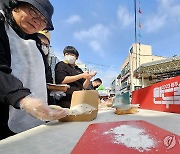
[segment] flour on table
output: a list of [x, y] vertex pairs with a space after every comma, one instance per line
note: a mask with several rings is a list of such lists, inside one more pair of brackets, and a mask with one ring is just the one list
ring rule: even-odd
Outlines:
[[130, 126], [131, 125], [123, 125], [110, 129], [109, 131], [102, 133], [105, 135], [110, 134], [114, 134], [113, 143], [118, 144], [122, 144], [129, 148], [134, 148], [141, 152], [148, 151], [155, 147], [155, 140], [152, 138], [147, 134], [146, 133], [144, 129], [142, 129]]

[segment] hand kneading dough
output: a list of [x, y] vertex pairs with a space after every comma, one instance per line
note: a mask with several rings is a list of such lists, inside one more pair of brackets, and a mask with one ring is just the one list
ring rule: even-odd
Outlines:
[[69, 108], [63, 108], [59, 106], [55, 105], [49, 105], [50, 108], [56, 110], [62, 110], [63, 109], [64, 111], [65, 109], [69, 116], [71, 113], [71, 112]]
[[75, 106], [70, 109], [71, 111], [71, 115], [75, 115], [86, 114], [90, 114], [92, 111], [97, 110], [96, 108], [88, 104], [79, 104]]
[[[77, 115], [86, 114], [90, 114], [92, 111], [97, 110], [96, 108], [88, 104], [79, 104], [69, 109], [68, 108], [64, 108], [62, 109], [67, 109], [69, 114], [67, 115]], [[55, 105], [49, 105], [50, 108], [58, 110], [59, 108], [61, 111], [62, 107]]]

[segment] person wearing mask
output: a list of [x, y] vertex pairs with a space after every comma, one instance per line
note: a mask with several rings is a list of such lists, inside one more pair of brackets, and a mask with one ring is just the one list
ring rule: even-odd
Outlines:
[[38, 37], [40, 40], [36, 40], [38, 41], [38, 45], [40, 49], [41, 54], [42, 54], [46, 68], [46, 82], [49, 83], [53, 83], [52, 72], [50, 65], [49, 67], [49, 62], [50, 46], [51, 48], [50, 43], [50, 32], [46, 30], [42, 30], [44, 31], [40, 31], [37, 33]]
[[46, 57], [48, 58], [48, 54], [49, 56], [51, 46], [50, 45], [50, 32], [46, 30], [42, 30], [44, 31], [40, 31], [36, 34], [38, 34], [38, 38], [40, 39], [40, 43], [42, 43], [40, 45], [43, 52]]
[[[49, 64], [49, 58], [51, 45], [50, 47], [50, 32], [46, 30], [42, 30], [44, 31], [40, 31], [36, 34], [38, 34], [38, 39], [39, 37], [40, 41], [38, 44], [40, 48], [40, 50], [42, 54], [45, 64], [46, 68], [45, 66], [46, 70], [46, 82], [49, 83], [53, 83], [52, 72], [51, 68]], [[52, 91], [48, 89], [47, 88], [48, 100], [48, 104], [51, 105], [56, 105], [55, 97], [51, 93]]]
[[86, 89], [87, 90], [95, 90], [102, 84], [102, 80], [99, 78], [97, 78], [92, 81], [90, 83]]
[[49, 0], [10, 0], [8, 5], [4, 5], [2, 10], [0, 10], [0, 84], [0, 139], [6, 138], [14, 133], [18, 133], [42, 124], [46, 121], [56, 120], [65, 117], [68, 113], [66, 109], [62, 109], [56, 110], [49, 108], [47, 101], [47, 95], [45, 71], [45, 67], [43, 59], [37, 44], [38, 37], [37, 36], [37, 32], [41, 30], [54, 30], [53, 25], [51, 20], [53, 13], [53, 7]]
[[96, 74], [91, 74], [88, 72], [83, 72], [75, 63], [79, 56], [79, 54], [77, 50], [72, 46], [66, 46], [63, 51], [64, 55], [64, 61], [61, 61], [56, 64], [55, 69], [55, 83], [58, 84], [66, 84], [70, 85], [70, 88], [67, 90], [66, 95], [66, 96], [61, 98], [58, 102], [56, 103], [62, 107], [70, 108], [72, 93], [75, 91], [86, 89], [90, 82], [90, 79]]

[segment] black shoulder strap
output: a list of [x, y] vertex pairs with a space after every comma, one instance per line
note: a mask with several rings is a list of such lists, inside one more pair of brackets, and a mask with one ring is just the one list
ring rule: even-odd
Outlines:
[[5, 28], [4, 24], [5, 20], [5, 19], [4, 15], [0, 12], [0, 24], [1, 28]]
[[0, 11], [0, 22], [4, 22], [5, 18], [4, 16]]
[[[3, 40], [1, 38], [1, 42], [2, 40], [3, 42], [1, 43], [5, 45], [4, 48], [5, 46], [4, 52], [3, 49], [1, 54], [5, 55], [6, 60], [8, 63], [4, 65], [7, 65], [9, 68], [11, 65], [11, 57], [10, 50], [9, 39], [5, 29], [5, 19], [4, 15], [0, 12], [0, 35]], [[2, 68], [3, 70], [7, 68], [5, 67], [1, 64], [0, 67], [1, 68]]]

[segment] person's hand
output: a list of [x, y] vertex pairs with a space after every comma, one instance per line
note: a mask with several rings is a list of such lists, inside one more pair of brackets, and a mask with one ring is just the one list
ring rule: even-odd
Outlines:
[[94, 71], [90, 72], [90, 74], [93, 78], [97, 73], [97, 71]]
[[84, 79], [89, 79], [89, 80], [93, 77], [89, 72], [85, 72], [82, 74]]
[[20, 107], [21, 109], [26, 111], [28, 113], [34, 117], [43, 121], [51, 121], [60, 119], [67, 116], [69, 114], [69, 110], [64, 108], [60, 108], [55, 110], [56, 109], [52, 109], [46, 104], [44, 104], [41, 100], [34, 98], [30, 97], [26, 97], [20, 100]]

